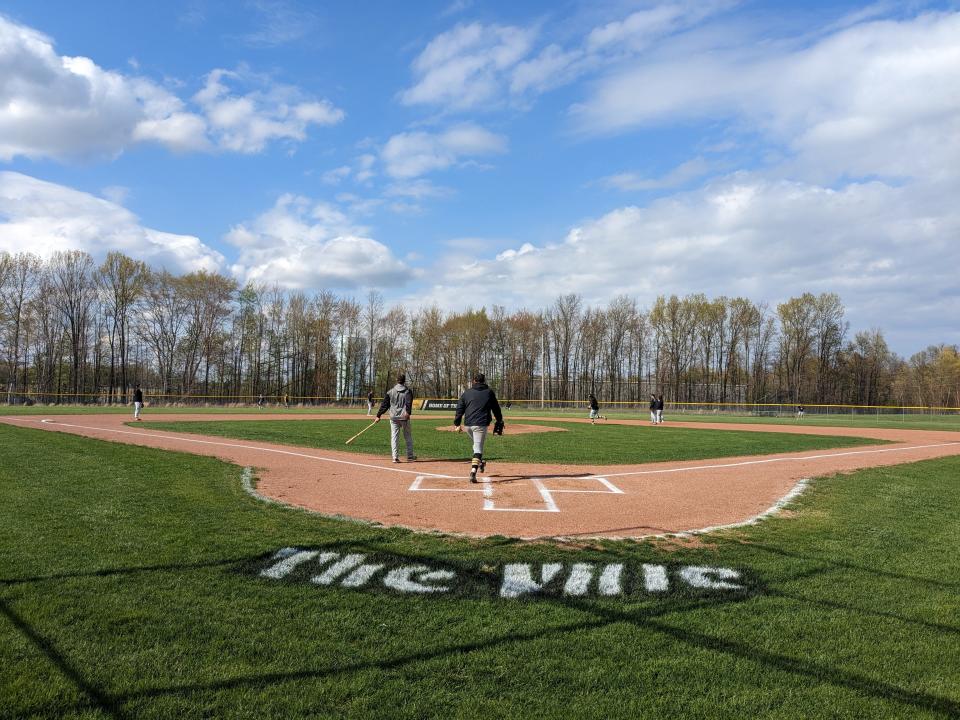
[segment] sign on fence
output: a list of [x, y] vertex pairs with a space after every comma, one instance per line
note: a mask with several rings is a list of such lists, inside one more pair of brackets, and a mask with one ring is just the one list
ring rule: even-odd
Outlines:
[[422, 410], [456, 411], [457, 400], [447, 400], [425, 399], [421, 407]]

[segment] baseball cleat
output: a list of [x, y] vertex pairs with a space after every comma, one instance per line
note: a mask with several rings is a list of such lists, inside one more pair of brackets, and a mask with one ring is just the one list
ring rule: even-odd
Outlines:
[[477, 471], [474, 469], [475, 470], [471, 470], [470, 477], [470, 482], [473, 483], [477, 483]]
[[417, 458], [417, 456], [415, 455], [408, 455], [407, 458], [408, 461], [415, 461]]
[[398, 458], [393, 458], [392, 462], [395, 463], [400, 463], [400, 459]]

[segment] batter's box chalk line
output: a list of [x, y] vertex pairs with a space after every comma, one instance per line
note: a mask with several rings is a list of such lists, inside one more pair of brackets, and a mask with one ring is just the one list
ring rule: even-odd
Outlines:
[[490, 477], [481, 477], [478, 487], [437, 488], [421, 486], [425, 480], [436, 479], [430, 476], [418, 476], [409, 487], [408, 492], [481, 493], [483, 497], [483, 510], [498, 512], [525, 512], [556, 513], [561, 512], [554, 497], [555, 494], [624, 494], [624, 491], [619, 488], [604, 477], [590, 476], [582, 479], [598, 484], [598, 489], [549, 489], [541, 478], [527, 478], [540, 495], [543, 501], [543, 507], [497, 507], [494, 498], [494, 491], [495, 485]]

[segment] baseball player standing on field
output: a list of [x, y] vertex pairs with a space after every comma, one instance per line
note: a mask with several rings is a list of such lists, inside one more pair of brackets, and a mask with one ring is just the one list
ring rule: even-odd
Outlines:
[[599, 414], [599, 405], [595, 394], [591, 393], [588, 397], [588, 401], [589, 403], [591, 424], [595, 424], [596, 419], [605, 419], [605, 417]]
[[137, 421], [141, 421], [140, 416], [144, 403], [143, 393], [139, 384], [136, 384], [133, 396], [134, 412], [134, 419]]
[[406, 386], [405, 373], [398, 373], [397, 378], [397, 383], [385, 396], [376, 415], [376, 421], [380, 421], [382, 415], [389, 410], [389, 416], [391, 424], [391, 450], [394, 463], [399, 463], [399, 436], [402, 431], [405, 441], [408, 461], [416, 460], [414, 453], [412, 431], [410, 426], [413, 400], [413, 391]]
[[473, 442], [473, 454], [471, 462], [470, 483], [477, 483], [477, 472], [485, 472], [485, 462], [483, 458], [483, 450], [488, 427], [491, 421], [491, 413], [496, 419], [493, 433], [502, 435], [504, 427], [502, 412], [494, 391], [486, 384], [484, 374], [479, 372], [473, 376], [473, 386], [462, 394], [457, 404], [454, 425], [460, 433], [463, 429], [460, 423], [465, 422], [467, 431]]

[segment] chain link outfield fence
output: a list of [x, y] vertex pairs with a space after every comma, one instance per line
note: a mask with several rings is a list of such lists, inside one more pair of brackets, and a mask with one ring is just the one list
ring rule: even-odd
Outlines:
[[[666, 416], [781, 418], [817, 417], [823, 419], [861, 418], [873, 417], [888, 420], [929, 417], [952, 417], [960, 420], [960, 407], [828, 404], [754, 403], [666, 402], [664, 411]], [[262, 395], [166, 394], [144, 391], [147, 406], [232, 408], [257, 407], [324, 408], [337, 409], [366, 408], [366, 397], [305, 396], [266, 394]], [[15, 406], [50, 406], [77, 405], [95, 407], [123, 406], [131, 404], [132, 395], [124, 396], [103, 393], [4, 393], [0, 394], [0, 403]], [[587, 400], [518, 400], [501, 398], [501, 405], [510, 413], [546, 411], [572, 414], [587, 413]], [[627, 416], [644, 415], [649, 412], [648, 402], [601, 402], [601, 412]], [[456, 403], [456, 398], [424, 398], [416, 401], [421, 409], [449, 410], [449, 402]], [[376, 405], [382, 399], [378, 395]]]

